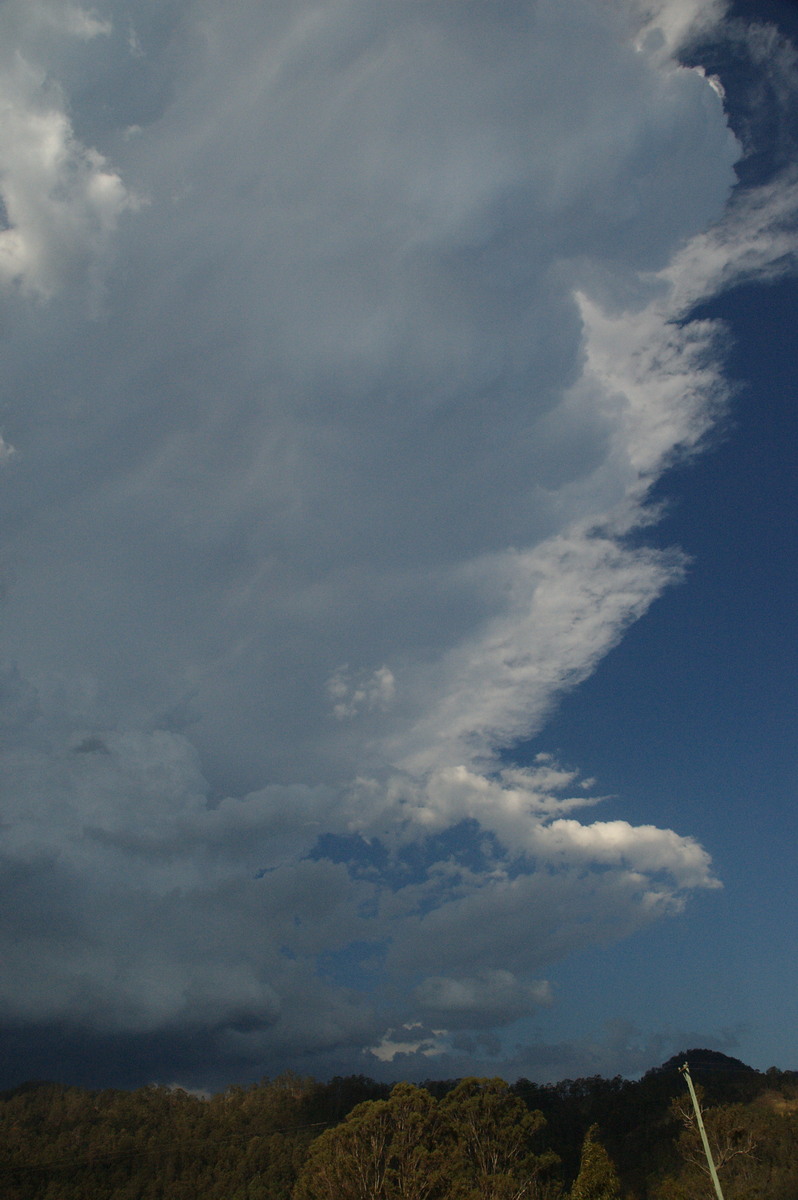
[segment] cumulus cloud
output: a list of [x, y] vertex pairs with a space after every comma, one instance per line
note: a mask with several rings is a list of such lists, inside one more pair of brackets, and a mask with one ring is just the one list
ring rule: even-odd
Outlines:
[[649, 490], [671, 463], [700, 449], [726, 402], [723, 329], [690, 315], [694, 304], [736, 281], [786, 269], [796, 202], [793, 181], [780, 175], [759, 190], [734, 189], [740, 150], [708, 75], [675, 61], [691, 30], [707, 34], [723, 8], [689, 3], [380, 4], [349, 0], [333, 5], [176, 0], [168, 5], [4, 5], [0, 89], [6, 113], [0, 151], [7, 226], [0, 234], [5, 351], [4, 434], [17, 448], [4, 473], [7, 666], [3, 679], [5, 777], [2, 1013], [14, 1030], [67, 1028], [104, 1041], [191, 1036], [204, 1063], [335, 1066], [372, 1048], [378, 1059], [449, 1053], [459, 1037], [489, 1056], [492, 1035], [551, 999], [544, 972], [572, 951], [614, 940], [682, 908], [692, 890], [717, 886], [708, 853], [686, 833], [583, 815], [600, 803], [591, 784], [545, 755], [523, 770], [501, 754], [542, 726], [561, 694], [580, 683], [687, 565], [681, 552], [645, 546]]
[[[45, 298], [68, 284], [74, 289], [86, 278], [97, 288], [99, 265], [122, 213], [133, 205], [133, 198], [102, 154], [82, 144], [74, 133], [61, 90], [42, 67], [27, 60], [20, 48], [11, 58], [6, 51], [0, 64], [0, 193], [6, 226], [0, 232], [0, 282], [19, 285], [25, 292]], [[46, 19], [61, 32], [87, 38], [104, 31], [103, 25], [78, 8], [66, 8], [58, 14], [48, 7], [32, 5], [29, 20]], [[10, 5], [4, 19], [13, 22], [14, 8]]]

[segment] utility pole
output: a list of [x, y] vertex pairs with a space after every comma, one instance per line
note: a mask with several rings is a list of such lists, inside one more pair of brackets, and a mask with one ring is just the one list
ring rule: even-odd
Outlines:
[[709, 1168], [710, 1173], [718, 1200], [724, 1200], [723, 1194], [715, 1165], [712, 1156], [698, 1100], [689, 1071], [689, 1066], [686, 1062], [679, 1070], [684, 1075], [689, 1091], [695, 1112], [700, 1133]]

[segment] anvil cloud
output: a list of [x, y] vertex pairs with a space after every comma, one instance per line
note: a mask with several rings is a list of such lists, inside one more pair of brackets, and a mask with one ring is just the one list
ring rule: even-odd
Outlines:
[[692, 890], [718, 886], [708, 853], [685, 831], [601, 818], [594, 786], [546, 755], [514, 767], [511, 753], [687, 568], [683, 554], [646, 543], [651, 489], [672, 463], [699, 451], [726, 403], [723, 327], [692, 315], [695, 305], [738, 280], [784, 269], [796, 191], [784, 175], [759, 190], [734, 188], [742, 148], [728, 127], [719, 84], [675, 57], [700, 16], [708, 36], [723, 17], [722, 5], [388, 0], [114, 2], [88, 9], [47, 0], [7, 0], [0, 12], [2, 393], [4, 602], [1, 1016], [17, 1039], [134, 1050], [148, 1078], [169, 1040], [182, 1078], [203, 1082], [290, 1065], [373, 1070], [400, 1051], [426, 1075], [436, 1054], [468, 1066], [502, 1059], [488, 1036], [552, 1001], [544, 972], [572, 950], [616, 940], [682, 908]]

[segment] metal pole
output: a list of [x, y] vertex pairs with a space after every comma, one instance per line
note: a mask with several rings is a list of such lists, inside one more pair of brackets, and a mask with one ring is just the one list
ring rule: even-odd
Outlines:
[[698, 1125], [712, 1180], [718, 1200], [724, 1200], [723, 1194], [711, 1152], [698, 1100], [689, 1071], [689, 1066], [686, 1062], [679, 1070], [684, 1075], [690, 1094], [696, 1115]]

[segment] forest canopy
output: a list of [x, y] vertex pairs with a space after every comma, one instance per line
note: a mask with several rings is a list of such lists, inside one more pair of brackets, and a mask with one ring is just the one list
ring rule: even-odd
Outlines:
[[798, 1192], [798, 1073], [773, 1069], [761, 1073], [714, 1051], [688, 1051], [635, 1081], [597, 1076], [542, 1085], [526, 1080], [470, 1079], [384, 1085], [362, 1076], [339, 1077], [323, 1083], [289, 1074], [208, 1097], [155, 1085], [132, 1091], [93, 1091], [52, 1083], [28, 1083], [0, 1095], [0, 1195], [5, 1200], [439, 1200], [712, 1200], [714, 1195], [689, 1098], [677, 1067], [689, 1059], [726, 1200], [793, 1200]]

